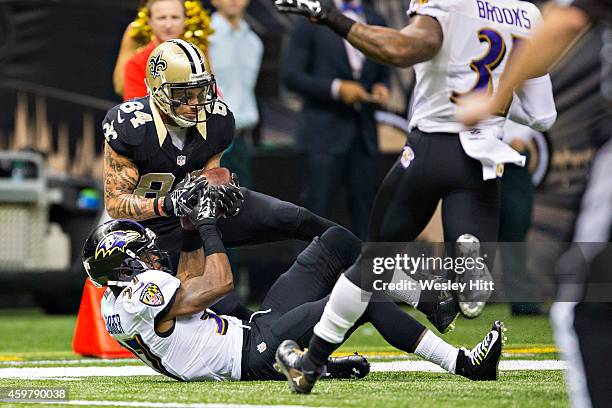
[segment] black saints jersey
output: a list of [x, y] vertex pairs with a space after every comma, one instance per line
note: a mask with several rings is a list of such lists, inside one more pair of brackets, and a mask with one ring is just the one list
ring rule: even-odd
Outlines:
[[[182, 151], [175, 146], [154, 102], [148, 97], [137, 98], [116, 106], [108, 111], [103, 123], [103, 130], [106, 141], [115, 152], [130, 159], [138, 168], [140, 179], [134, 191], [135, 195], [151, 198], [163, 197], [191, 171], [202, 169], [212, 157], [224, 151], [232, 142], [235, 129], [234, 116], [225, 103], [217, 101], [207, 109], [208, 120], [189, 128]], [[163, 233], [177, 226], [180, 221], [175, 217], [160, 217], [141, 222], [157, 233]]]

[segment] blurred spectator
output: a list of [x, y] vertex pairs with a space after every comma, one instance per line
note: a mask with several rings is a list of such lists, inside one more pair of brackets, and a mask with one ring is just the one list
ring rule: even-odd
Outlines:
[[528, 272], [527, 263], [527, 246], [518, 243], [524, 243], [532, 223], [532, 212], [535, 191], [529, 166], [530, 157], [527, 147], [537, 131], [507, 119], [504, 127], [504, 141], [520, 153], [527, 156], [527, 164], [523, 167], [512, 164], [506, 164], [500, 187], [500, 210], [499, 241], [502, 242], [500, 254], [503, 271], [503, 280], [504, 288], [508, 297], [513, 300], [511, 304], [511, 312], [515, 315], [529, 315], [542, 313], [541, 304], [533, 301], [538, 296], [538, 284]]
[[248, 187], [253, 187], [249, 138], [252, 140], [252, 132], [257, 127], [259, 120], [259, 114], [255, 94], [255, 89], [263, 54], [263, 44], [244, 19], [245, 12], [250, 0], [213, 0], [212, 4], [218, 11], [212, 15], [211, 24], [215, 34], [210, 37], [209, 51], [217, 84], [224, 100], [233, 111], [236, 123], [236, 134], [233, 142], [222, 158], [222, 166], [229, 168], [238, 175], [241, 185]]
[[123, 96], [124, 100], [145, 96], [148, 92], [144, 81], [146, 65], [149, 55], [158, 44], [167, 40], [181, 37], [184, 31], [185, 13], [185, 9], [183, 1], [179, 0], [151, 0], [147, 2], [147, 7], [149, 18], [149, 23], [153, 36], [150, 42], [146, 47], [135, 54], [126, 62], [124, 73], [124, 92]]
[[[292, 34], [282, 73], [282, 80], [289, 89], [301, 95], [304, 103], [296, 133], [297, 147], [304, 154], [305, 164], [304, 205], [320, 216], [328, 217], [331, 203], [342, 184], [346, 184], [348, 191], [348, 206], [351, 217], [352, 231], [361, 238], [366, 238], [368, 217], [377, 191], [378, 135], [374, 114], [377, 106], [387, 104], [389, 96], [389, 68], [365, 58], [363, 54], [327, 28], [313, 25], [306, 20], [300, 18]], [[384, 19], [358, 0], [348, 1], [336, 0], [336, 5], [354, 20], [376, 25], [385, 25]]]
[[209, 16], [198, 1], [166, 0], [147, 0], [138, 12], [137, 18], [125, 29], [113, 76], [115, 91], [126, 100], [147, 95], [147, 91], [144, 81], [147, 58], [155, 47], [162, 42], [174, 38], [181, 38], [190, 41], [202, 49], [206, 54], [208, 42], [208, 37], [211, 33]]

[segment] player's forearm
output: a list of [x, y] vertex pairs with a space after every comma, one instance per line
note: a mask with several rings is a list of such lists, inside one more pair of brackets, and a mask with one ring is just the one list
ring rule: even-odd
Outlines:
[[105, 207], [110, 217], [117, 219], [118, 218], [126, 218], [138, 221], [159, 217], [155, 212], [154, 207], [154, 199], [150, 199], [132, 194], [120, 194], [116, 195], [105, 195]]
[[225, 253], [216, 253], [206, 257], [206, 265], [203, 275], [191, 280], [198, 282], [197, 289], [194, 293], [194, 301], [197, 308], [206, 309], [215, 303], [224, 296], [233, 291], [233, 277], [229, 261]]
[[197, 250], [188, 252], [182, 251], [180, 255], [177, 273], [177, 278], [182, 282], [184, 282], [195, 277], [202, 276], [206, 266], [206, 263], [203, 250], [201, 248]]
[[371, 26], [364, 24], [356, 23], [352, 28], [348, 35], [347, 40], [354, 46], [363, 52], [368, 57], [378, 62], [399, 67], [407, 67], [427, 60], [431, 57], [433, 45], [432, 42], [426, 39], [422, 40], [390, 28], [378, 26]]
[[531, 41], [524, 43], [509, 62], [501, 78], [495, 101], [496, 106], [502, 106], [511, 96], [515, 88], [519, 87], [528, 79], [545, 75], [551, 67], [584, 29], [589, 25], [586, 15], [579, 10], [571, 7], [564, 9], [554, 7], [546, 16], [544, 22], [538, 30]]

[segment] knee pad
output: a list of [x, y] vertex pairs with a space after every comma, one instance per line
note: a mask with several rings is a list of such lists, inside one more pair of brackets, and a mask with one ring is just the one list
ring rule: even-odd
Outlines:
[[335, 261], [337, 261], [339, 266], [343, 268], [347, 268], [354, 263], [360, 254], [361, 250], [361, 241], [353, 234], [345, 228], [338, 226], [332, 226], [320, 237], [320, 240], [328, 251], [331, 253]]

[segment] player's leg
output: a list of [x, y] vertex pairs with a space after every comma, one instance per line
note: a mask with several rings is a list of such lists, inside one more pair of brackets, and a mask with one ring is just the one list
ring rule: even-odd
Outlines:
[[242, 191], [245, 197], [244, 203], [238, 215], [234, 217], [220, 219], [217, 224], [221, 232], [224, 244], [228, 247], [233, 247], [243, 245], [249, 245], [291, 239], [310, 241], [316, 236], [320, 236], [330, 227], [336, 224], [311, 212], [304, 208], [288, 202], [267, 195], [243, 188]]
[[415, 240], [425, 227], [434, 213], [441, 195], [440, 189], [437, 184], [434, 163], [430, 163], [430, 141], [419, 132], [415, 131], [409, 135], [409, 142], [404, 148], [403, 152], [387, 174], [377, 193], [370, 219], [370, 232], [368, 242], [410, 242]]
[[[457, 189], [448, 194], [443, 200], [442, 213], [445, 241], [449, 243], [457, 243], [455, 247], [451, 249], [452, 254], [458, 258], [483, 258], [485, 267], [477, 267], [456, 269], [455, 277], [458, 282], [466, 284], [465, 289], [456, 292], [460, 310], [465, 317], [472, 318], [477, 317], [482, 311], [493, 290], [492, 285], [493, 281], [490, 271], [494, 264], [499, 221], [499, 184], [497, 180], [484, 181], [477, 179], [474, 184]], [[474, 171], [476, 178], [480, 176], [480, 167]]]
[[341, 272], [355, 261], [361, 249], [361, 241], [345, 228], [335, 225], [323, 233], [320, 238], [315, 238], [307, 248], [303, 250], [289, 269], [277, 279], [267, 294], [261, 306], [262, 310], [271, 309], [274, 314], [279, 316], [302, 304], [318, 300], [328, 295], [338, 278]]
[[[440, 167], [439, 163], [448, 161], [440, 158], [439, 141], [445, 142], [453, 136], [445, 135], [425, 135], [417, 130], [409, 134], [409, 142], [400, 156], [385, 178], [378, 192], [370, 221], [370, 242], [412, 242], [422, 232], [434, 213], [443, 190], [447, 177], [444, 171], [445, 167]], [[452, 329], [458, 312], [455, 300], [451, 293], [439, 291], [433, 292], [414, 290], [386, 292], [396, 300], [410, 304], [426, 315], [439, 331], [444, 333]], [[398, 273], [398, 279], [411, 280], [406, 274]], [[436, 279], [432, 274], [428, 279]]]
[[[471, 350], [459, 349], [447, 343], [403, 311], [395, 303], [387, 302], [371, 302], [360, 319], [347, 331], [347, 338], [361, 325], [367, 322], [371, 323], [389, 344], [400, 350], [418, 355], [424, 359], [438, 365], [451, 373], [455, 373], [474, 380], [493, 380], [497, 378], [497, 367], [502, 351], [504, 326], [501, 322], [496, 322], [483, 340]], [[309, 393], [320, 371], [308, 371], [303, 368], [310, 352], [304, 353], [300, 350], [306, 345], [313, 332], [313, 327], [323, 312], [327, 298], [319, 301], [299, 306], [285, 314], [272, 325], [272, 345], [277, 345], [280, 338], [289, 339], [280, 344], [276, 355], [277, 361], [290, 382], [292, 389], [298, 392]]]
[[[279, 277], [268, 292], [261, 306], [261, 310], [269, 312], [254, 317], [249, 335], [247, 349], [243, 354], [244, 370], [243, 379], [257, 379], [262, 380], [283, 378], [272, 367], [274, 360], [274, 352], [283, 338], [273, 335], [271, 329], [282, 316], [291, 310], [304, 304], [323, 299], [328, 295], [342, 270], [354, 262], [360, 251], [361, 243], [352, 233], [342, 227], [334, 226], [324, 232], [320, 238], [316, 238], [303, 250], [290, 268]], [[293, 323], [298, 326], [309, 329], [312, 334], [312, 328], [321, 315], [325, 300], [324, 300], [317, 315], [311, 313], [301, 317], [302, 321]]]
[[[386, 177], [377, 197], [371, 223], [373, 232], [371, 237], [375, 240], [398, 240], [415, 238], [434, 212], [437, 199], [434, 182], [426, 183], [420, 176], [428, 161], [429, 142], [419, 131], [409, 136], [410, 144]], [[315, 372], [324, 365], [331, 353], [343, 340], [347, 332], [363, 314], [372, 295], [371, 289], [374, 278], [373, 273], [360, 277], [359, 265], [355, 263], [336, 282], [321, 318], [314, 328], [314, 332], [304, 359], [304, 372]], [[426, 203], [422, 206], [415, 205], [418, 201]]]

